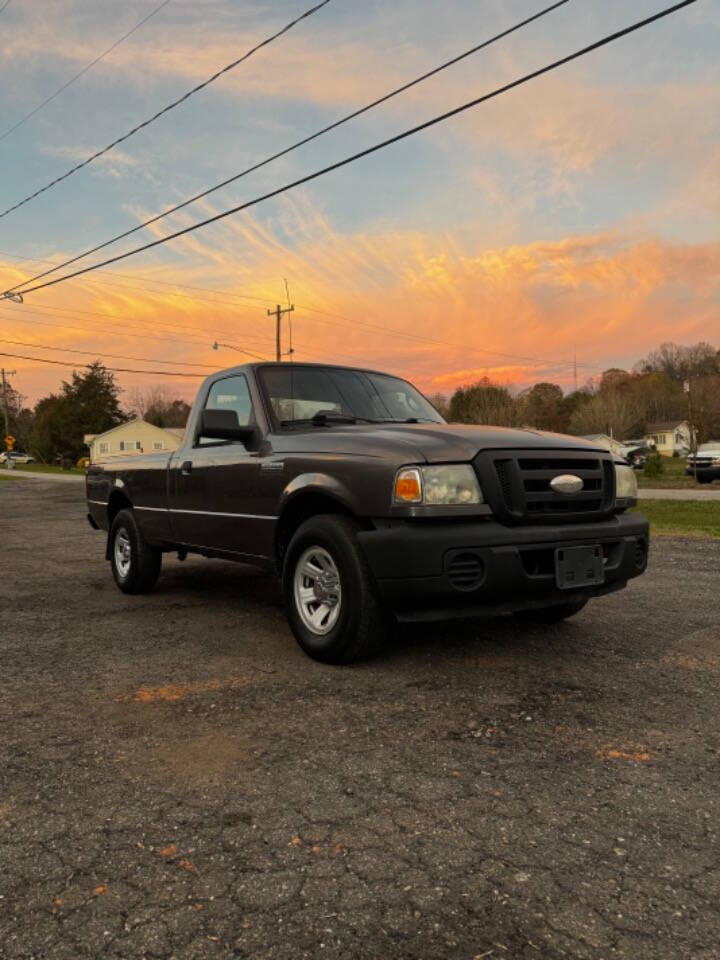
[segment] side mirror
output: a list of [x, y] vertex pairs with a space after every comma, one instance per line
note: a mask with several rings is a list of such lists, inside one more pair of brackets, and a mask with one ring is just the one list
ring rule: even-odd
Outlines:
[[207, 439], [234, 440], [247, 444], [255, 438], [255, 428], [251, 426], [243, 426], [239, 424], [237, 412], [233, 410], [206, 409], [202, 411], [201, 420], [200, 436]]

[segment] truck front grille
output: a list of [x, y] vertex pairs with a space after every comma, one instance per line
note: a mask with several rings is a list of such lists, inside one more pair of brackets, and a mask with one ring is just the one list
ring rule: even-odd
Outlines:
[[[489, 451], [476, 457], [476, 468], [487, 499], [495, 513], [504, 521], [518, 523], [567, 522], [601, 519], [610, 514], [613, 508], [615, 491], [614, 470], [611, 456], [600, 453], [569, 451]], [[580, 492], [570, 495], [556, 491], [550, 485], [553, 478], [568, 473], [584, 481]]]

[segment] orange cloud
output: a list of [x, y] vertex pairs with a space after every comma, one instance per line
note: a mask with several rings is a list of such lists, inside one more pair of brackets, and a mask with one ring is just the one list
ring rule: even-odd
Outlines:
[[[119, 276], [108, 270], [28, 296], [24, 305], [2, 304], [3, 337], [36, 342], [37, 350], [2, 347], [9, 351], [59, 357], [42, 351], [41, 344], [148, 358], [146, 363], [107, 360], [108, 365], [153, 369], [153, 361], [206, 364], [208, 370], [246, 359], [230, 350], [212, 351], [214, 339], [272, 358], [274, 327], [266, 308], [284, 300], [283, 277], [288, 277], [296, 311], [292, 318], [297, 360], [323, 360], [373, 366], [409, 376], [430, 392], [446, 391], [484, 375], [519, 386], [544, 378], [571, 385], [573, 354], [577, 351], [581, 380], [611, 364], [629, 364], [663, 340], [720, 340], [720, 316], [718, 312], [720, 243], [682, 244], [612, 232], [569, 236], [557, 241], [477, 249], [478, 224], [444, 233], [393, 230], [342, 235], [300, 194], [282, 204], [274, 224], [243, 216], [227, 220], [175, 250], [175, 259], [153, 266], [128, 261]], [[52, 388], [68, 371], [17, 360], [17, 388], [34, 398]], [[0, 265], [4, 286], [23, 278], [18, 266]], [[185, 397], [193, 396], [196, 381], [176, 379], [171, 387]], [[122, 374], [119, 381], [128, 388], [153, 378]], [[212, 289], [218, 293], [157, 284], [156, 279]], [[279, 239], [282, 235], [297, 238], [292, 250]]]

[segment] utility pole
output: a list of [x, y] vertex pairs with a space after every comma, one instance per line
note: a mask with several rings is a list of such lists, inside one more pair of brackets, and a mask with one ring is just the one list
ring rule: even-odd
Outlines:
[[688, 407], [688, 416], [690, 436], [690, 449], [693, 454], [694, 474], [694, 479], [697, 484], [697, 436], [694, 429], [692, 406], [691, 381], [689, 372], [687, 378], [684, 382], [683, 387], [684, 391], [687, 395]]
[[574, 351], [573, 367], [574, 381], [574, 390], [576, 393], [578, 388], [577, 371], [577, 358], [576, 351]]
[[287, 308], [283, 308], [277, 303], [275, 310], [267, 310], [267, 316], [275, 316], [276, 320], [276, 361], [280, 363], [282, 358], [281, 347], [281, 319], [283, 315], [294, 311], [294, 305], [290, 304]]
[[4, 417], [5, 431], [4, 436], [9, 436], [9, 417], [7, 395], [7, 383], [6, 376], [12, 376], [16, 374], [16, 371], [7, 371], [3, 368], [1, 369], [2, 387], [2, 400]]

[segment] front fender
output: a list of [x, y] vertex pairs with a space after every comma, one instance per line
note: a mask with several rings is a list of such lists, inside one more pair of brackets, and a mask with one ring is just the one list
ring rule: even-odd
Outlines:
[[319, 472], [299, 474], [286, 486], [282, 493], [279, 504], [279, 512], [282, 513], [289, 504], [299, 496], [309, 494], [324, 495], [336, 500], [352, 513], [358, 515], [363, 514], [357, 496], [343, 483], [335, 477]]

